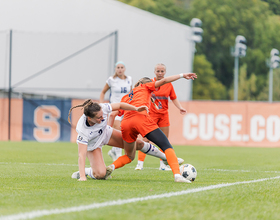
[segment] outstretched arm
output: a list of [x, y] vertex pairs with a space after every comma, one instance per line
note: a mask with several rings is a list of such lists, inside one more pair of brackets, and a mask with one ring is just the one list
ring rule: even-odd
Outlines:
[[135, 107], [135, 106], [125, 103], [121, 102], [122, 103], [113, 103], [111, 104], [112, 110], [113, 111], [121, 109], [124, 110], [130, 110], [137, 111], [139, 112], [147, 110], [145, 111], [149, 112], [148, 107], [146, 106]]
[[155, 86], [156, 88], [161, 86], [167, 83], [169, 83], [177, 80], [181, 78], [189, 79], [193, 79], [193, 80], [198, 77], [197, 76], [195, 73], [183, 73], [179, 74], [171, 76], [166, 77], [160, 80], [155, 82]]

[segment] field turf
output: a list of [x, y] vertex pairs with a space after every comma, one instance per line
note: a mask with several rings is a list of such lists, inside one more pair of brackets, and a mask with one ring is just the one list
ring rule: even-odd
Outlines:
[[[0, 220], [7, 219], [13, 220], [18, 219], [49, 219], [53, 220], [68, 219], [111, 219], [115, 220], [186, 219], [204, 220], [231, 219], [241, 220], [248, 219], [280, 219], [280, 148], [258, 148], [224, 147], [174, 146], [177, 156], [183, 158], [185, 162], [194, 165], [198, 172], [197, 178], [192, 184], [180, 183], [175, 183], [171, 171], [158, 171], [159, 163], [158, 159], [147, 156], [144, 165], [144, 171], [134, 171], [137, 162], [137, 158], [130, 164], [113, 172], [113, 178], [108, 180], [91, 180], [80, 182], [71, 178], [71, 174], [78, 170], [77, 162], [78, 158], [76, 143], [1, 142], [0, 144]], [[111, 147], [103, 146], [103, 154], [106, 166], [112, 162], [107, 153]]]

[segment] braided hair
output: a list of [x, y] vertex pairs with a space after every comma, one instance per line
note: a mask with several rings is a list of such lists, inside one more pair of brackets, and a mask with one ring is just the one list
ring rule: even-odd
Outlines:
[[69, 110], [68, 119], [68, 121], [71, 125], [70, 116], [71, 112], [74, 108], [81, 107], [84, 109], [84, 114], [89, 117], [92, 118], [94, 118], [96, 116], [97, 112], [99, 112], [101, 110], [101, 106], [98, 103], [94, 102], [90, 99], [87, 100], [82, 104], [74, 106]]

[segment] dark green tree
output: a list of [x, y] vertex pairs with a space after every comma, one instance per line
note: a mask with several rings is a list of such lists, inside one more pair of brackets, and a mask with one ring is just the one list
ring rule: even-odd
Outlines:
[[194, 17], [201, 19], [203, 23], [203, 42], [197, 45], [198, 50], [198, 54], [205, 54], [207, 58], [212, 64], [217, 78], [229, 89], [233, 82], [233, 76], [234, 58], [231, 56], [230, 49], [235, 43], [235, 39], [237, 35], [242, 35], [246, 37], [248, 50], [245, 58], [240, 59], [240, 66], [245, 63], [247, 64], [247, 77], [250, 78], [251, 74], [255, 74], [256, 79], [257, 90], [253, 96], [256, 98], [265, 85], [265, 81], [267, 77], [268, 70], [265, 61], [269, 56], [271, 48], [280, 48], [280, 21], [279, 16], [274, 16], [268, 7], [268, 4], [259, 0], [214, 0], [210, 1], [206, 0], [193, 0], [191, 6], [188, 12], [188, 22]]
[[186, 17], [187, 10], [182, 6], [184, 6], [184, 2], [179, 0], [180, 1], [170, 0], [118, 0], [122, 2], [150, 12], [157, 15], [176, 21], [181, 23], [185, 21]]
[[225, 86], [216, 78], [211, 63], [207, 61], [205, 56], [203, 55], [196, 55], [194, 61], [194, 72], [197, 73], [198, 77], [197, 79], [193, 81], [193, 99], [198, 100], [224, 100], [227, 98], [227, 94]]
[[[280, 69], [278, 68], [273, 70], [273, 101], [280, 101]], [[265, 84], [265, 85], [257, 98], [257, 100], [262, 101], [268, 101], [269, 97], [269, 78], [267, 77]]]
[[263, 0], [263, 1], [268, 3], [269, 4], [269, 8], [274, 14], [279, 15], [280, 15], [280, 1], [278, 0]]
[[[251, 75], [248, 79], [247, 74], [247, 65], [245, 64], [243, 64], [240, 69], [240, 71], [238, 81], [238, 100], [245, 100], [243, 101], [250, 100], [256, 100], [255, 94], [257, 90], [256, 82], [256, 78], [257, 79], [255, 74], [251, 74]], [[234, 90], [232, 85], [231, 88], [229, 90], [229, 95], [230, 99], [233, 99], [234, 97]]]
[[197, 54], [204, 54], [206, 58], [212, 65], [217, 81], [210, 81], [213, 83], [221, 81], [228, 91], [228, 99], [232, 98], [230, 90], [233, 85], [233, 79], [234, 57], [231, 57], [230, 48], [234, 46], [236, 36], [241, 35], [245, 36], [247, 40], [247, 56], [239, 60], [239, 67], [246, 63], [246, 80], [253, 79], [256, 86], [256, 90], [250, 90], [250, 96], [245, 96], [244, 99], [249, 100], [257, 100], [261, 99], [264, 88], [265, 89], [269, 70], [265, 61], [269, 58], [271, 49], [276, 48], [280, 51], [280, 16], [276, 15], [280, 9], [279, 4], [280, 0], [269, 0], [265, 1], [259, 0], [173, 0], [121, 0], [121, 1], [148, 11], [161, 16], [189, 25], [192, 18], [198, 18], [202, 20], [203, 24], [203, 42], [197, 45]]

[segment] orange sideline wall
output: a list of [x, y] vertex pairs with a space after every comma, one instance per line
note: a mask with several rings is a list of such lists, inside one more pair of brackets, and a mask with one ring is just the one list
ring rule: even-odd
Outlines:
[[198, 145], [221, 146], [237, 146], [260, 147], [280, 147], [280, 103], [254, 102], [226, 102], [220, 101], [216, 102], [208, 101], [194, 101], [190, 102], [184, 102], [180, 104], [187, 110], [187, 114], [182, 116], [174, 105], [170, 102], [170, 120], [171, 124], [170, 129], [170, 143], [178, 145]]
[[[12, 99], [11, 102], [11, 122], [10, 135], [10, 139], [13, 141], [21, 141], [22, 139], [22, 134], [23, 104], [23, 100], [21, 99]], [[7, 141], [8, 139], [8, 114], [9, 102], [8, 98], [0, 98], [0, 140]]]
[[[182, 106], [187, 109], [187, 115], [181, 115], [176, 107], [170, 101], [169, 106], [170, 120], [171, 124], [169, 138], [170, 142], [174, 145], [194, 145], [217, 146], [237, 146], [260, 147], [280, 147], [280, 103], [254, 102], [249, 102], [211, 101], [192, 101], [190, 102], [181, 102]], [[22, 141], [23, 106], [23, 99], [12, 99], [11, 130], [11, 141]], [[0, 98], [0, 140], [8, 140], [8, 98]], [[77, 108], [72, 111], [71, 117], [72, 123], [70, 142], [75, 142], [77, 135], [75, 127], [79, 118], [83, 113], [82, 108]], [[84, 100], [73, 99], [71, 105], [74, 106], [82, 103]]]

